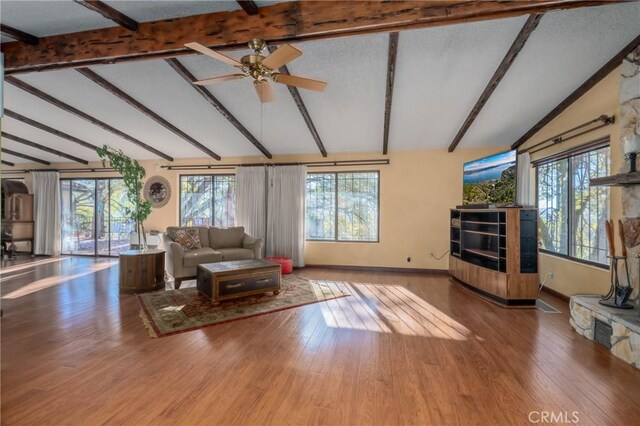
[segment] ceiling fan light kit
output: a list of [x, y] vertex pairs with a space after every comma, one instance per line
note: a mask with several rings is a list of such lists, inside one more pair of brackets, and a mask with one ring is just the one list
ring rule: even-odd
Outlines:
[[252, 78], [257, 95], [262, 103], [270, 102], [275, 100], [275, 94], [268, 80], [278, 83], [320, 92], [326, 88], [327, 83], [323, 81], [281, 73], [277, 70], [302, 55], [302, 51], [291, 45], [285, 43], [266, 57], [261, 54], [267, 46], [263, 39], [253, 39], [248, 43], [249, 47], [253, 52], [242, 57], [240, 61], [208, 48], [196, 42], [187, 43], [185, 46], [200, 53], [240, 69], [241, 73], [230, 74], [197, 81], [193, 84], [206, 85], [248, 77]]

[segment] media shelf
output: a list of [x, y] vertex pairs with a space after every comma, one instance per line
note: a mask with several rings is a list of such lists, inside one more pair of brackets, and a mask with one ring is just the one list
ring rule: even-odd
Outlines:
[[537, 256], [537, 213], [536, 209], [507, 208], [503, 209], [452, 209], [450, 215], [450, 273], [458, 281], [492, 299], [504, 305], [535, 305], [538, 289]]

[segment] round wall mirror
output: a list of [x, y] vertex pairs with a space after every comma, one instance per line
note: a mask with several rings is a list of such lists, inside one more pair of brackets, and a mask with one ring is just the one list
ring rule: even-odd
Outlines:
[[165, 206], [171, 198], [171, 190], [170, 185], [167, 179], [160, 176], [152, 176], [146, 182], [143, 191], [144, 197], [147, 201], [151, 202], [153, 207], [157, 208]]

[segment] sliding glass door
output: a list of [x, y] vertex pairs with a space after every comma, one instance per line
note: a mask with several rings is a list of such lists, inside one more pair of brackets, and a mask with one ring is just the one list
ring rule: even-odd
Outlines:
[[122, 179], [66, 179], [61, 181], [62, 235], [62, 252], [66, 254], [111, 256], [116, 255], [121, 251], [127, 249], [129, 244], [129, 234], [135, 226], [124, 214], [124, 209], [130, 205], [126, 196]]
[[62, 249], [63, 253], [74, 254], [95, 255], [95, 215], [96, 193], [96, 184], [95, 180], [88, 179], [61, 180], [62, 210], [62, 220], [63, 224], [62, 229]]

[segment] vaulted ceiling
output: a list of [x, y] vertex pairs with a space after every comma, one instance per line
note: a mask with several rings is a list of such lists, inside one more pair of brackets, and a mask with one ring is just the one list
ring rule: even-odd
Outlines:
[[[460, 142], [459, 148], [511, 145], [622, 48], [640, 34], [640, 2], [546, 12], [499, 85]], [[403, 31], [399, 36], [389, 135], [389, 151], [448, 148], [527, 19], [527, 15], [509, 18]], [[318, 146], [290, 93], [285, 85], [274, 85], [277, 101], [260, 105], [249, 80], [236, 80], [206, 87], [209, 91], [238, 121], [234, 126], [163, 59], [141, 61], [89, 66], [91, 70], [221, 157], [262, 155], [237, 126], [245, 127], [272, 155], [319, 153]], [[305, 53], [287, 66], [292, 74], [315, 77], [330, 82], [324, 93], [298, 91], [328, 153], [382, 151], [389, 36], [384, 33], [294, 43]], [[10, 76], [42, 91], [173, 158], [207, 157], [206, 153], [72, 68]], [[111, 145], [138, 159], [159, 159], [158, 155], [92, 123], [55, 106], [11, 84], [4, 83], [4, 108], [96, 146]], [[71, 1], [1, 1], [0, 23], [39, 37], [114, 26], [114, 22]], [[239, 9], [238, 2], [190, 1], [105, 1], [108, 5], [139, 22]], [[6, 115], [2, 121], [2, 131], [92, 162], [98, 159], [94, 151]], [[179, 56], [178, 61], [198, 79], [234, 72], [231, 67], [202, 55]], [[52, 162], [72, 161], [3, 137], [1, 147]], [[3, 152], [2, 159], [15, 163], [32, 162]], [[226, 52], [237, 58], [249, 51], [245, 49]], [[279, 2], [257, 2], [259, 7]], [[2, 42], [11, 41], [3, 35]]]

